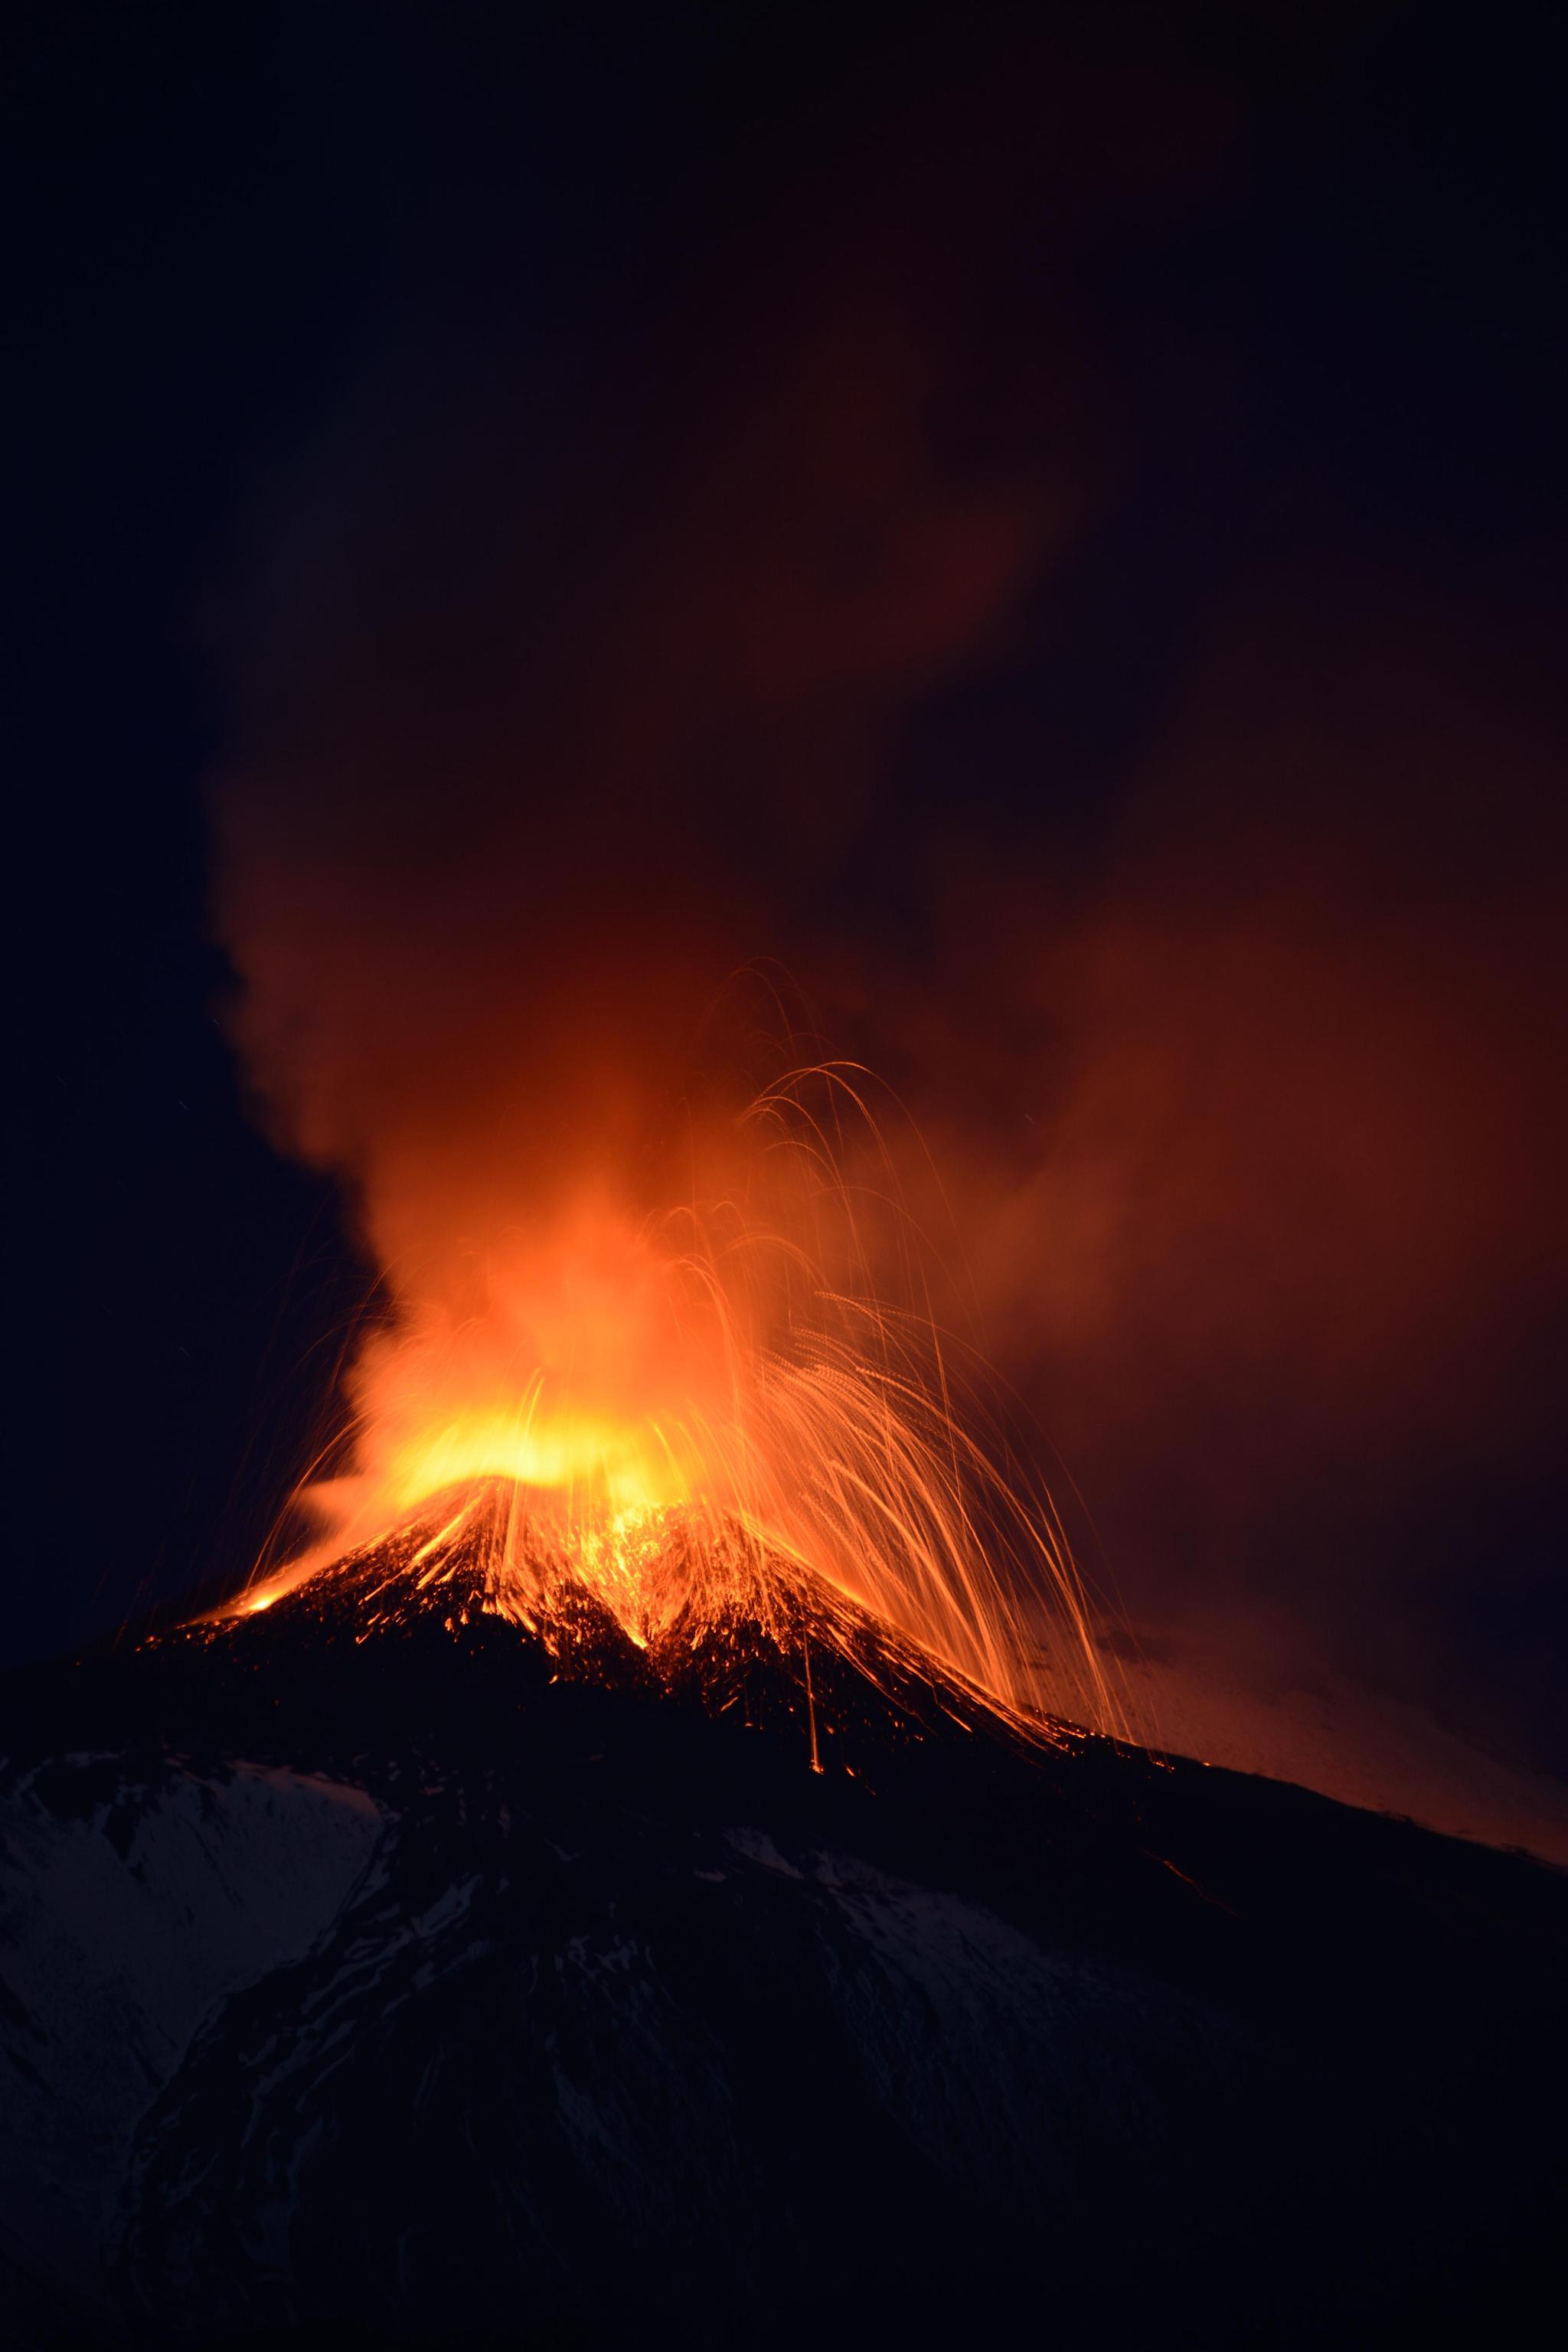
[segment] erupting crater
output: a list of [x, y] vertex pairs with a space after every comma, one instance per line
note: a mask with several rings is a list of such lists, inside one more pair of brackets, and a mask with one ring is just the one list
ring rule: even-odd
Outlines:
[[1065, 1722], [1012, 1706], [803, 1561], [786, 1556], [722, 1512], [690, 1506], [631, 1508], [584, 1523], [569, 1517], [559, 1496], [500, 1477], [461, 1483], [428, 1498], [389, 1533], [332, 1559], [308, 1559], [254, 1586], [200, 1622], [205, 1635], [245, 1644], [253, 1626], [271, 1648], [292, 1639], [378, 1646], [423, 1638], [448, 1652], [454, 1645], [515, 1637], [550, 1664], [549, 1680], [658, 1692], [760, 1727], [784, 1728], [793, 1717], [812, 1769], [858, 1769], [850, 1759], [868, 1731], [879, 1745], [953, 1729], [1067, 1746], [1078, 1736]]

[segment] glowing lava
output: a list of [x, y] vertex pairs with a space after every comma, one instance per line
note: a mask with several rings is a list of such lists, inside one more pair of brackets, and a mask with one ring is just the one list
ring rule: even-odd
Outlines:
[[[978, 1361], [932, 1318], [926, 1256], [890, 1181], [873, 1186], [843, 1167], [842, 1130], [805, 1108], [807, 1080], [836, 1107], [847, 1097], [889, 1166], [855, 1074], [838, 1066], [803, 1075], [754, 1105], [723, 1182], [664, 1217], [635, 1219], [603, 1196], [581, 1198], [544, 1241], [500, 1235], [468, 1265], [461, 1294], [404, 1276], [398, 1324], [372, 1339], [354, 1371], [355, 1454], [350, 1475], [307, 1490], [324, 1540], [253, 1586], [242, 1605], [258, 1612], [343, 1555], [374, 1550], [401, 1528], [395, 1579], [415, 1592], [479, 1558], [485, 1608], [538, 1631], [587, 1595], [645, 1652], [679, 1625], [693, 1643], [742, 1621], [785, 1638], [792, 1581], [833, 1642], [834, 1596], [892, 1630], [1016, 1720], [1036, 1713], [1043, 1628], [1053, 1626], [1047, 1680], [1056, 1712], [1103, 1729], [1118, 1726], [1079, 1580], [1047, 1496], [1019, 1473], [990, 1411]], [[889, 1266], [906, 1296], [889, 1304]]]

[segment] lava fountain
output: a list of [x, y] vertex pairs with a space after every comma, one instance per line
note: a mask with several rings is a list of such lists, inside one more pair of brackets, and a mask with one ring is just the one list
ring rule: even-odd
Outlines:
[[366, 1345], [352, 1375], [353, 1455], [344, 1475], [310, 1483], [299, 1497], [320, 1532], [305, 1551], [280, 1567], [264, 1563], [238, 1606], [258, 1612], [337, 1564], [372, 1559], [378, 1573], [355, 1580], [371, 1623], [462, 1582], [462, 1609], [476, 1604], [554, 1643], [585, 1600], [657, 1663], [740, 1624], [790, 1649], [805, 1623], [816, 1643], [858, 1657], [869, 1620], [1017, 1725], [1041, 1724], [1042, 1689], [1054, 1715], [1102, 1730], [1121, 1727], [1079, 1573], [1047, 1492], [1020, 1460], [982, 1360], [932, 1311], [939, 1258], [910, 1214], [861, 1068], [843, 1062], [795, 1072], [753, 1101], [704, 1181], [694, 1152], [690, 1197], [661, 1215], [635, 1217], [605, 1191], [583, 1190], [546, 1237], [502, 1233], [471, 1255], [462, 1298], [392, 1270], [401, 1314]]

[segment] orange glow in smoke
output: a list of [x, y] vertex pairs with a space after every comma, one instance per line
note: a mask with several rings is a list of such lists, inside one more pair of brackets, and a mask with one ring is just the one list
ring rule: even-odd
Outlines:
[[[352, 1381], [358, 1419], [352, 1471], [306, 1492], [324, 1536], [304, 1557], [250, 1589], [245, 1607], [260, 1610], [326, 1563], [439, 1510], [409, 1566], [428, 1578], [462, 1532], [483, 1523], [491, 1555], [488, 1607], [531, 1624], [553, 1605], [539, 1563], [546, 1550], [647, 1649], [677, 1617], [767, 1622], [782, 1575], [829, 1587], [911, 1639], [1013, 1717], [1037, 1712], [1043, 1639], [1052, 1706], [1079, 1721], [1112, 1728], [1117, 1714], [1097, 1659], [1082, 1591], [1047, 1496], [1016, 1471], [970, 1351], [943, 1333], [930, 1308], [931, 1253], [910, 1224], [858, 1069], [837, 1065], [801, 1074], [760, 1099], [720, 1153], [714, 1181], [675, 1213], [637, 1219], [606, 1194], [584, 1192], [547, 1237], [503, 1234], [465, 1257], [461, 1283], [424, 1284], [416, 1269], [396, 1269], [402, 1315], [364, 1349]], [[513, 1496], [500, 1519], [488, 1500], [500, 1487]]]

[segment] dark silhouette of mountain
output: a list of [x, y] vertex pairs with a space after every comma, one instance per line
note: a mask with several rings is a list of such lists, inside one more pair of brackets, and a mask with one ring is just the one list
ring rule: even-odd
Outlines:
[[676, 1595], [654, 1639], [635, 1638], [581, 1581], [532, 1626], [496, 1612], [482, 1559], [468, 1550], [429, 1577], [416, 1530], [353, 1557], [258, 1612], [153, 1633], [4, 1685], [0, 1964], [0, 2290], [15, 2342], [987, 2343], [1007, 2334], [1193, 2347], [1525, 2340], [1552, 2297], [1561, 2205], [1568, 1881], [1546, 1867], [1305, 1794], [1055, 1728], [1031, 1743], [916, 1650], [825, 1589], [785, 1579], [752, 1619]]

